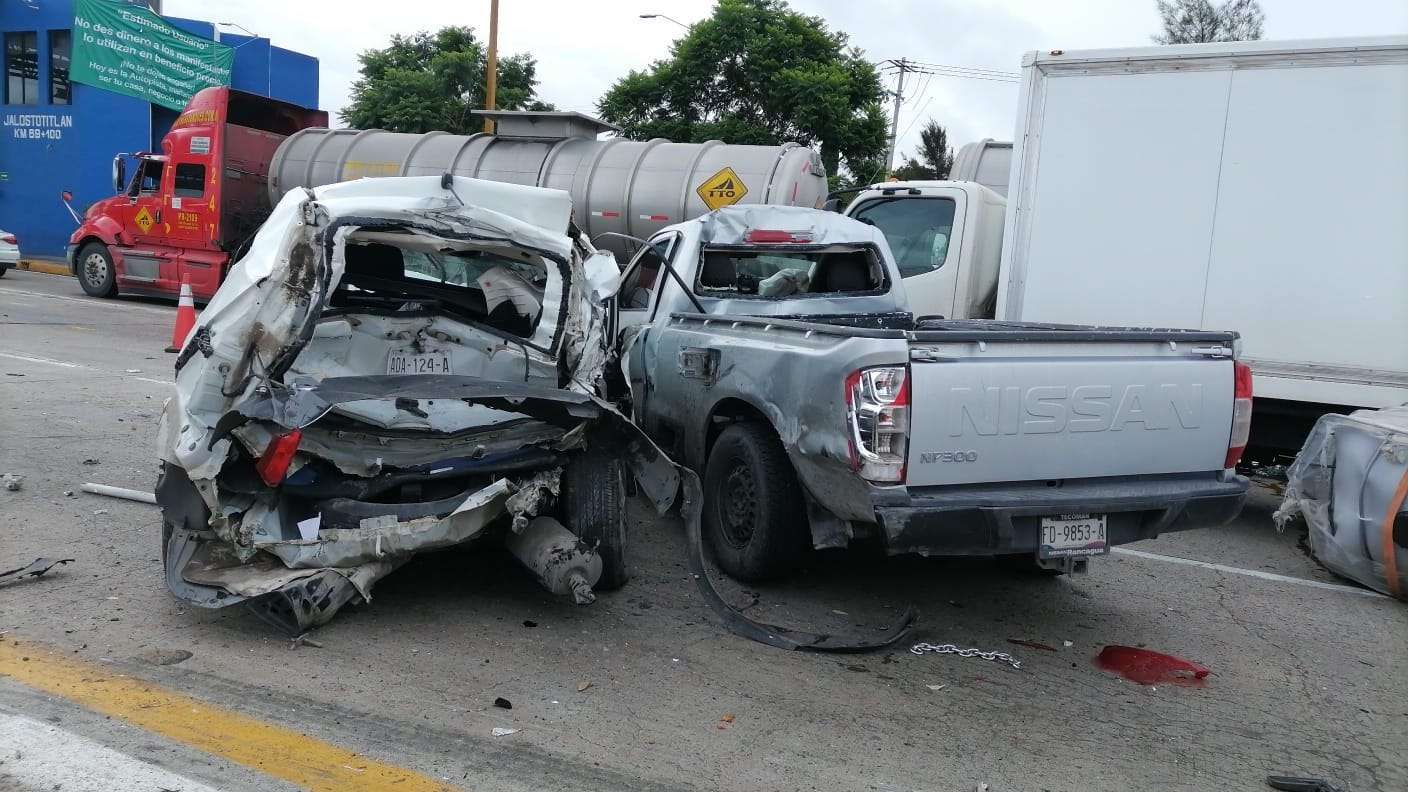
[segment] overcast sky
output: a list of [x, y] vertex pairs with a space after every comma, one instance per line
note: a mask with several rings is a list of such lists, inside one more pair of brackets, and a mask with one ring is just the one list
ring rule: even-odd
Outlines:
[[[1034, 50], [1147, 46], [1158, 24], [1154, 0], [867, 0], [792, 0], [792, 8], [824, 18], [832, 30], [842, 31], [874, 61], [903, 57], [932, 63], [1016, 72], [1023, 52]], [[538, 59], [539, 96], [560, 108], [595, 114], [595, 103], [615, 79], [667, 55], [670, 41], [684, 32], [668, 20], [640, 20], [639, 13], [664, 13], [687, 25], [708, 15], [713, 0], [500, 0], [500, 49], [507, 53], [530, 52]], [[237, 23], [282, 45], [320, 58], [322, 108], [335, 112], [345, 104], [361, 50], [385, 46], [391, 35], [464, 23], [487, 37], [489, 0], [410, 0], [406, 2], [350, 2], [346, 0], [165, 0], [163, 11], [168, 15]], [[946, 125], [953, 146], [986, 137], [1011, 140], [1018, 85], [1000, 81], [910, 75], [900, 119], [900, 151], [914, 151], [921, 122], [931, 116]], [[1260, 0], [1266, 16], [1265, 39], [1295, 39], [1408, 33], [1408, 3], [1403, 0]]]

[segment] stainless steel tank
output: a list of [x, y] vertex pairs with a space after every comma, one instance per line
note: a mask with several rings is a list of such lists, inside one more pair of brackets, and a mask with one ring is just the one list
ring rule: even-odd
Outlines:
[[[733, 145], [719, 142], [675, 143], [660, 139], [637, 141], [619, 138], [597, 139], [597, 135], [617, 128], [579, 113], [502, 111], [484, 114], [497, 120], [497, 134], [452, 135], [440, 132], [413, 134], [377, 130], [305, 129], [287, 138], [273, 156], [268, 183], [271, 201], [276, 203], [286, 191], [364, 177], [455, 174], [469, 177], [563, 189], [571, 194], [578, 225], [593, 239], [608, 231], [644, 238], [661, 228], [733, 203], [820, 206], [828, 193], [825, 169], [816, 151], [792, 142], [777, 146]], [[621, 240], [602, 238], [599, 244], [618, 253], [626, 252]]]

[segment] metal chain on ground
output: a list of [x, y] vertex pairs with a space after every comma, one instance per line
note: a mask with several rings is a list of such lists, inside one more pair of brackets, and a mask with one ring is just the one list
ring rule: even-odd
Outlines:
[[991, 661], [1000, 661], [1008, 663], [1015, 669], [1021, 670], [1021, 662], [1007, 653], [998, 651], [985, 651], [975, 648], [964, 648], [951, 644], [932, 644], [925, 642], [915, 643], [910, 649], [910, 652], [916, 655], [922, 655], [926, 653], [947, 654], [955, 654], [962, 657], [976, 657]]

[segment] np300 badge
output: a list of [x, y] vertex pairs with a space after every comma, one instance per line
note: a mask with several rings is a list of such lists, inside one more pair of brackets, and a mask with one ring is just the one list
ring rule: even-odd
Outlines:
[[958, 450], [960, 451], [926, 452], [920, 454], [920, 464], [945, 463], [970, 463], [978, 461], [979, 455], [976, 450]]

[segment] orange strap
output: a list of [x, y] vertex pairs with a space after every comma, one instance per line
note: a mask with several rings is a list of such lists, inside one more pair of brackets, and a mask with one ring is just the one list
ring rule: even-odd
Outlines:
[[1406, 470], [1391, 499], [1381, 527], [1381, 547], [1389, 592], [1396, 598], [1402, 598], [1396, 557], [1397, 552], [1393, 537], [1393, 522], [1408, 496], [1408, 472]]

